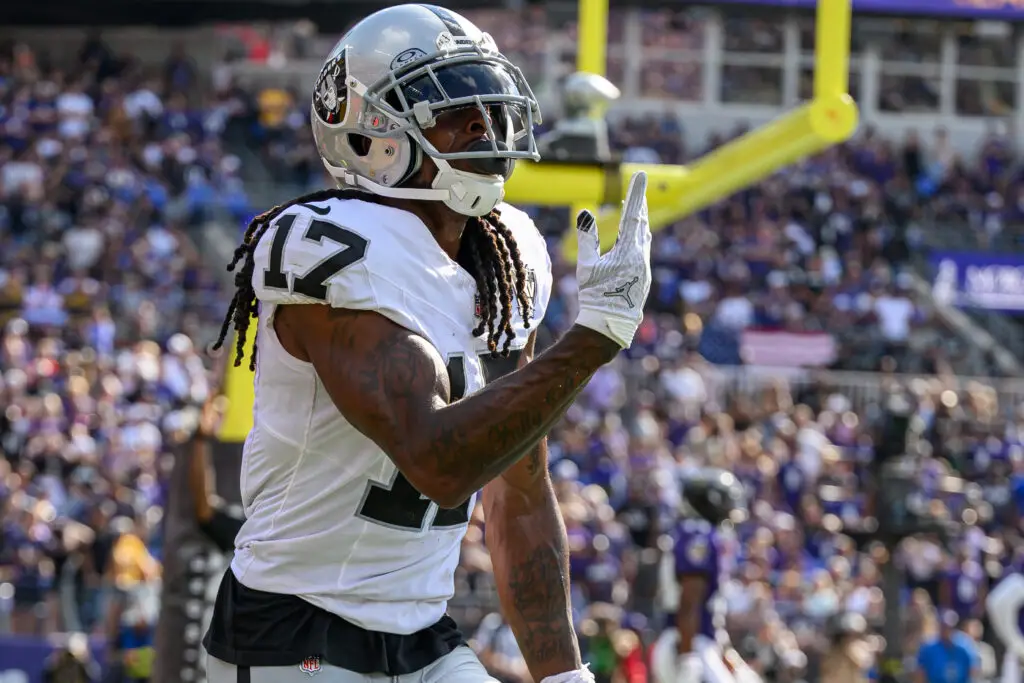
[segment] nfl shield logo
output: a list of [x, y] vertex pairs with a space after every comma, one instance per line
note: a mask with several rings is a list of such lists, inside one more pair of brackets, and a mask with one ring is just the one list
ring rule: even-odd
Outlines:
[[524, 292], [525, 298], [532, 302], [536, 306], [537, 283], [536, 274], [533, 269], [527, 269], [524, 286]]
[[310, 676], [313, 676], [321, 671], [321, 666], [320, 657], [317, 655], [306, 657], [300, 664], [300, 670]]

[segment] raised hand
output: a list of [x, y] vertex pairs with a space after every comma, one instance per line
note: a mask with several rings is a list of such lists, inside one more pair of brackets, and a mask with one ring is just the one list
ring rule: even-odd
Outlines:
[[578, 252], [577, 277], [579, 288], [579, 314], [576, 322], [601, 333], [616, 341], [623, 348], [628, 348], [643, 317], [643, 310], [651, 285], [650, 255], [652, 236], [650, 228], [646, 195], [647, 175], [642, 171], [633, 174], [625, 199], [616, 244], [605, 254], [600, 254], [600, 242], [594, 215], [585, 209], [577, 217]]

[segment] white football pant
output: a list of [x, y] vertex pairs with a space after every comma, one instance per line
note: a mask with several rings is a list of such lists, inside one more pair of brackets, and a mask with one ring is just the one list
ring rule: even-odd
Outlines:
[[489, 675], [473, 651], [463, 645], [420, 671], [396, 677], [383, 674], [362, 674], [335, 667], [321, 661], [309, 662], [305, 664], [279, 667], [238, 667], [210, 656], [207, 657], [207, 683], [500, 683]]

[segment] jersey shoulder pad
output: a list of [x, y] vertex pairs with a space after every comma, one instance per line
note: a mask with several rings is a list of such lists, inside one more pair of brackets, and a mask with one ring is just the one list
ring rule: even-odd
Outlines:
[[508, 228], [516, 242], [522, 260], [527, 272], [527, 287], [532, 289], [532, 297], [534, 306], [532, 330], [543, 320], [550, 298], [552, 289], [552, 265], [546, 242], [531, 217], [521, 210], [507, 203], [503, 203], [498, 206], [502, 223]]
[[372, 297], [365, 266], [367, 259], [374, 260], [379, 247], [356, 212], [349, 211], [349, 202], [329, 201], [313, 204], [298, 204], [288, 207], [276, 217], [257, 244], [254, 253], [253, 287], [259, 301], [275, 304], [324, 303], [340, 307], [346, 307]]
[[408, 328], [421, 333], [422, 320], [434, 314], [449, 315], [456, 307], [460, 294], [467, 299], [462, 308], [472, 313], [472, 293], [464, 290], [457, 268], [439, 249], [424, 248], [424, 240], [431, 236], [411, 213], [355, 199], [332, 199], [327, 201], [293, 205], [279, 215], [255, 247], [252, 285], [259, 301], [273, 304], [325, 304], [338, 308], [377, 311]]

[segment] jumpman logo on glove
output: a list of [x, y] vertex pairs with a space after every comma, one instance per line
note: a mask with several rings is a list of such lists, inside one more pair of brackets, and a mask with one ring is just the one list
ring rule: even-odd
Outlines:
[[579, 313], [576, 322], [614, 340], [623, 348], [628, 348], [643, 318], [643, 304], [649, 293], [652, 278], [650, 260], [652, 238], [646, 198], [647, 176], [642, 170], [631, 177], [621, 213], [616, 241], [608, 252], [602, 254], [599, 231], [594, 215], [585, 209], [577, 215], [578, 252], [576, 268], [577, 272]]
[[620, 297], [625, 300], [629, 308], [634, 308], [635, 304], [630, 294], [632, 287], [639, 282], [639, 277], [635, 277], [625, 284], [613, 290], [608, 291], [603, 294], [604, 297]]

